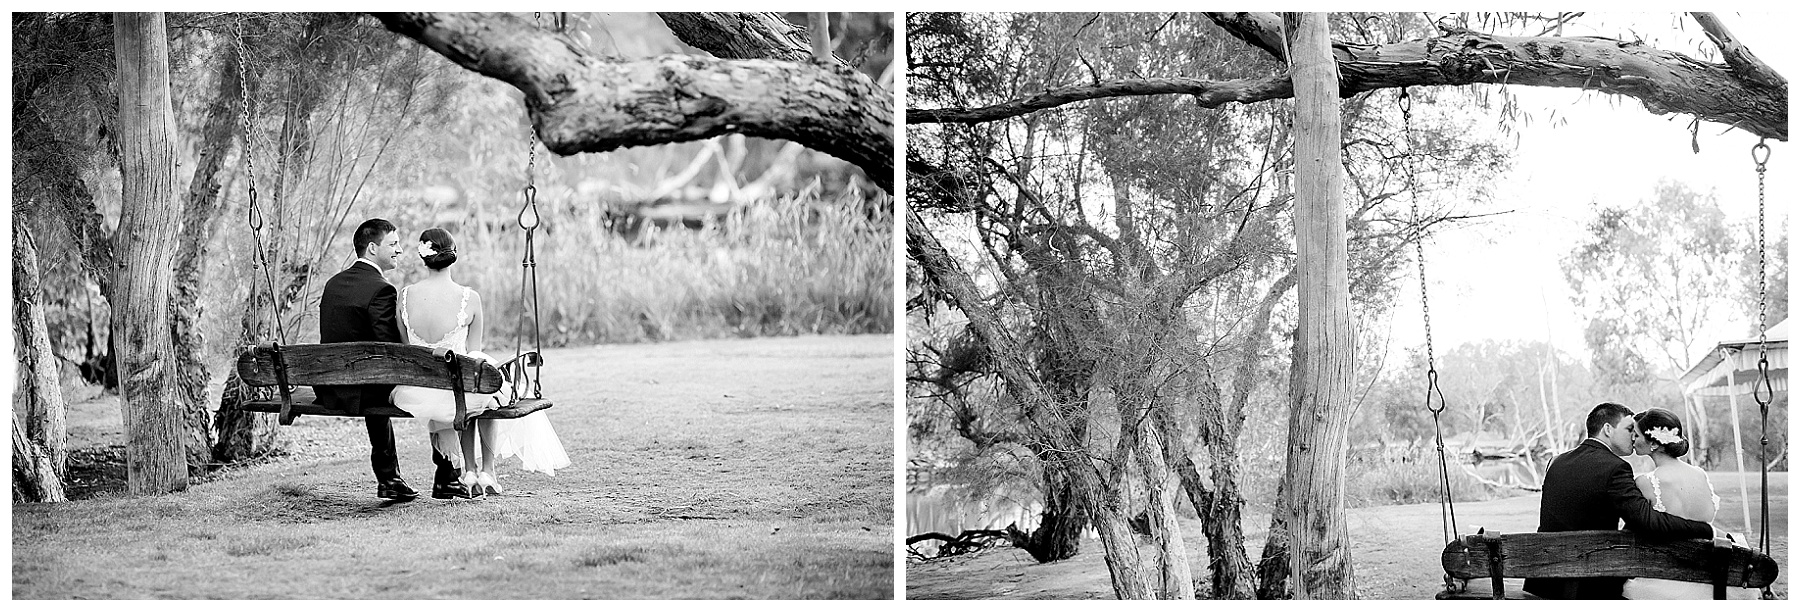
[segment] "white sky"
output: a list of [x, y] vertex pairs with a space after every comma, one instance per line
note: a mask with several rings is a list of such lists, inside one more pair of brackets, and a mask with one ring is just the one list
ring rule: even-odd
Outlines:
[[[1520, 211], [1483, 227], [1447, 230], [1426, 245], [1435, 342], [1440, 348], [1483, 338], [1541, 340], [1548, 336], [1555, 346], [1585, 358], [1581, 321], [1575, 314], [1557, 261], [1576, 242], [1600, 205], [1630, 205], [1650, 197], [1657, 182], [1665, 177], [1681, 181], [1698, 193], [1714, 192], [1730, 221], [1755, 220], [1756, 179], [1749, 151], [1758, 138], [1717, 124], [1701, 123], [1699, 155], [1690, 151], [1689, 116], [1651, 114], [1634, 100], [1558, 88], [1513, 87], [1512, 91], [1534, 120], [1520, 131], [1513, 171], [1502, 177], [1490, 209]], [[1587, 15], [1563, 34], [1593, 35], [1630, 40], [1632, 32], [1660, 48], [1693, 54], [1706, 42], [1697, 25], [1689, 21], [1681, 32], [1667, 13], [1655, 15]], [[1792, 15], [1723, 13], [1720, 20], [1756, 54], [1789, 80], [1799, 75]], [[1770, 243], [1785, 230], [1786, 214], [1800, 171], [1800, 149], [1772, 140], [1767, 181]], [[1394, 352], [1423, 343], [1416, 276], [1408, 275], [1390, 326]], [[1735, 320], [1723, 320], [1708, 336], [1740, 339], [1751, 312]], [[1550, 125], [1551, 112], [1567, 121]]]

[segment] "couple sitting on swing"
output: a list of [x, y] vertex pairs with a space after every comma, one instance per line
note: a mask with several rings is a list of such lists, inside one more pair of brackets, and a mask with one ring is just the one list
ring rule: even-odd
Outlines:
[[[452, 280], [449, 268], [458, 261], [454, 241], [447, 231], [434, 227], [423, 232], [414, 250], [427, 271], [425, 279], [398, 290], [384, 278], [384, 272], [396, 269], [404, 253], [396, 227], [384, 219], [371, 219], [358, 226], [353, 239], [358, 259], [327, 282], [320, 303], [320, 343], [371, 341], [402, 343], [448, 350], [497, 364], [497, 360], [484, 353], [484, 307], [479, 293]], [[481, 419], [461, 431], [454, 431], [455, 399], [451, 390], [406, 386], [315, 386], [319, 404], [351, 409], [361, 406], [393, 405], [425, 423], [431, 440], [436, 468], [432, 496], [439, 499], [472, 498], [503, 492], [494, 472], [498, 459], [519, 456], [524, 470], [549, 474], [571, 464], [544, 412], [504, 421]], [[366, 417], [378, 497], [398, 502], [413, 500], [418, 494], [401, 479], [389, 417]], [[464, 394], [470, 416], [503, 403], [492, 395]]]
[[[1617, 403], [1602, 403], [1589, 412], [1586, 421], [1587, 440], [1551, 461], [1544, 479], [1538, 532], [1618, 530], [1621, 519], [1630, 531], [1672, 539], [1710, 539], [1729, 535], [1711, 523], [1718, 512], [1719, 497], [1715, 495], [1706, 472], [1679, 459], [1689, 450], [1688, 435], [1677, 415], [1663, 409], [1651, 409], [1634, 415], [1631, 409]], [[1523, 586], [1526, 592], [1548, 599], [1712, 599], [1713, 591], [1709, 584], [1646, 578], [1602, 578], [1568, 579], [1528, 578]], [[1622, 456], [1645, 455], [1654, 463], [1654, 469], [1636, 475]]]

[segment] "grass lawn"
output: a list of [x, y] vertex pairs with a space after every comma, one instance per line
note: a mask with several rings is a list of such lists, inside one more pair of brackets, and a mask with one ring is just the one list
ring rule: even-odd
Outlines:
[[[1081, 553], [1070, 560], [1037, 565], [1025, 551], [1009, 547], [997, 547], [944, 560], [906, 562], [907, 599], [1111, 599], [1114, 595], [1098, 539], [1084, 539]], [[1434, 503], [1348, 509], [1347, 524], [1352, 536], [1352, 560], [1359, 599], [1430, 599], [1443, 588], [1440, 556], [1444, 546], [1439, 505]], [[1535, 531], [1541, 495], [1533, 495], [1456, 505], [1459, 529], [1470, 533], [1477, 526], [1500, 532]], [[1788, 556], [1788, 481], [1786, 472], [1770, 474], [1770, 515], [1774, 557], [1782, 567], [1773, 589], [1785, 600], [1792, 567]], [[1741, 507], [1747, 500], [1734, 473], [1713, 474], [1712, 480], [1722, 499], [1719, 524], [1729, 530], [1742, 532]], [[1189, 518], [1182, 523], [1194, 577], [1203, 587], [1209, 579], [1200, 522]], [[1245, 512], [1246, 543], [1253, 562], [1259, 557], [1268, 525], [1268, 514]], [[1756, 475], [1751, 474], [1748, 501], [1755, 522], [1759, 502]], [[1146, 559], [1155, 557], [1153, 545], [1140, 547]], [[1755, 594], [1734, 590], [1732, 598], [1748, 598]], [[1508, 589], [1520, 589], [1523, 580], [1509, 580]]]
[[[575, 464], [553, 476], [517, 472], [516, 463], [500, 467], [507, 495], [478, 500], [434, 500], [385, 505], [375, 497], [364, 430], [358, 420], [306, 417], [283, 432], [293, 446], [288, 457], [223, 472], [181, 493], [137, 499], [110, 490], [70, 503], [13, 505], [13, 597], [21, 599], [116, 598], [534, 598], [891, 598], [893, 593], [892, 472], [892, 335], [706, 341], [547, 350], [545, 395], [558, 403], [549, 415]], [[71, 408], [72, 440], [102, 447], [119, 442], [118, 402], [110, 396]], [[395, 420], [402, 475], [428, 495], [432, 469], [421, 423]]]

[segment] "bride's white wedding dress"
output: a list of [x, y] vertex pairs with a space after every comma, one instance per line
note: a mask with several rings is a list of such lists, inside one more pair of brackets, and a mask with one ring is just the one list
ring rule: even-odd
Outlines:
[[[1645, 489], [1653, 504], [1653, 509], [1691, 520], [1711, 522], [1717, 514], [1720, 499], [1713, 489], [1708, 475], [1701, 471], [1705, 484], [1705, 499], [1700, 496], [1700, 491], [1696, 489], [1681, 498], [1664, 499], [1660, 468], [1636, 476], [1641, 489]], [[1625, 599], [1640, 600], [1696, 599], [1713, 599], [1713, 588], [1711, 584], [1651, 578], [1631, 578], [1625, 582], [1622, 593]]]
[[[553, 475], [555, 469], [568, 467], [570, 462], [559, 439], [543, 411], [515, 419], [492, 420], [492, 428], [495, 462], [515, 456], [520, 459], [522, 469]], [[454, 430], [455, 405], [453, 392], [449, 390], [397, 385], [391, 395], [393, 405], [427, 424], [428, 433], [446, 432], [434, 437], [436, 449], [460, 469], [462, 465], [462, 453], [459, 439]], [[467, 352], [468, 331], [473, 317], [466, 310], [472, 290], [461, 286], [461, 300], [456, 317], [456, 326], [435, 343], [419, 338], [408, 316], [407, 287], [401, 291], [398, 310], [406, 327], [409, 344], [433, 348], [443, 348], [498, 365], [499, 361], [484, 352]], [[497, 408], [502, 402], [499, 395], [465, 393], [465, 409], [472, 414], [485, 409]], [[496, 471], [494, 466], [483, 466], [487, 472]]]

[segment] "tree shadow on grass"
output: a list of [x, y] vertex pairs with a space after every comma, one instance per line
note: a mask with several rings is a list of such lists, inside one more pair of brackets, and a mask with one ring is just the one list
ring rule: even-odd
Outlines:
[[360, 488], [353, 492], [339, 488], [284, 483], [274, 485], [249, 497], [237, 513], [243, 520], [288, 523], [315, 523], [369, 517], [383, 513], [403, 504], [375, 498]]

